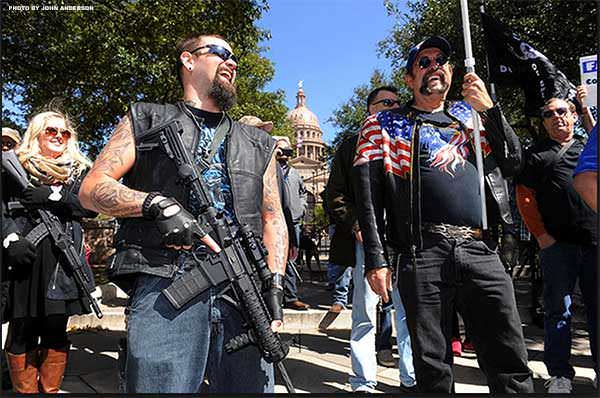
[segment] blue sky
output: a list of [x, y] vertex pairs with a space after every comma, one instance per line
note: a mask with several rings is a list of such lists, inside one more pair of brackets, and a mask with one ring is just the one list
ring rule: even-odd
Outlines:
[[[270, 10], [257, 22], [259, 26], [270, 30], [272, 38], [260, 45], [269, 49], [262, 53], [273, 62], [275, 67], [275, 77], [265, 88], [269, 91], [283, 89], [286, 94], [286, 105], [292, 110], [295, 106], [298, 81], [303, 80], [308, 107], [317, 115], [324, 133], [324, 140], [329, 143], [335, 135], [334, 127], [326, 121], [337, 107], [351, 97], [354, 88], [367, 82], [375, 68], [390, 74], [390, 61], [377, 56], [376, 49], [377, 43], [388, 35], [393, 25], [393, 20], [386, 13], [382, 0], [270, 0]], [[13, 104], [4, 101], [3, 105], [13, 109]]]
[[390, 75], [390, 61], [377, 56], [376, 49], [377, 43], [388, 35], [393, 25], [393, 21], [386, 13], [382, 0], [271, 0], [270, 11], [264, 14], [258, 25], [271, 31], [272, 39], [262, 44], [270, 49], [262, 53], [273, 62], [276, 70], [274, 79], [267, 85], [266, 90], [284, 89], [286, 93], [286, 104], [292, 110], [295, 106], [298, 80], [303, 80], [303, 88], [307, 98], [307, 105], [317, 116], [324, 132], [324, 140], [329, 143], [335, 135], [334, 127], [325, 122], [337, 107], [351, 97], [354, 88], [361, 84], [367, 83], [374, 69], [379, 69]]

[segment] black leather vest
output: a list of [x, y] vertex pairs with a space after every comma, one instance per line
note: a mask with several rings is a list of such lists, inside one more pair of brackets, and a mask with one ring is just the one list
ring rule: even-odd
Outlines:
[[[133, 132], [136, 139], [136, 159], [132, 168], [123, 178], [123, 183], [130, 188], [144, 192], [158, 191], [167, 196], [172, 196], [189, 209], [189, 191], [178, 175], [175, 164], [159, 149], [145, 150], [139, 146], [139, 135], [150, 128], [175, 120], [180, 121], [183, 127], [183, 142], [191, 154], [198, 143], [198, 130], [190, 112], [181, 101], [174, 105], [170, 104], [165, 105], [145, 103], [132, 103], [130, 114]], [[262, 236], [262, 218], [263, 176], [275, 147], [274, 139], [262, 130], [231, 120], [229, 131], [225, 140], [227, 172], [230, 180], [235, 214], [240, 224], [248, 224], [257, 236]], [[109, 261], [107, 272], [109, 277], [118, 282], [118, 278], [127, 274], [144, 273], [167, 277], [172, 276], [176, 269], [177, 251], [168, 249], [163, 245], [161, 236], [153, 221], [146, 220], [142, 218], [124, 218], [121, 222], [115, 237], [116, 252]]]

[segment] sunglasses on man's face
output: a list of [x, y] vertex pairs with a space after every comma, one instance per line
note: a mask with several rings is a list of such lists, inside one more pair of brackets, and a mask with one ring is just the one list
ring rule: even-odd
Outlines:
[[400, 104], [398, 100], [387, 99], [383, 99], [372, 103], [372, 106], [382, 103], [384, 106], [389, 107], [390, 107], [396, 104]]
[[204, 54], [213, 54], [219, 56], [224, 62], [230, 59], [237, 64], [239, 59], [235, 56], [232, 52], [225, 48], [219, 45], [211, 44], [207, 44], [209, 45], [204, 45], [196, 48], [190, 51], [191, 54], [202, 49], [208, 48], [208, 51]]
[[543, 119], [548, 119], [554, 116], [555, 114], [559, 116], [563, 116], [568, 113], [568, 109], [565, 107], [561, 107], [554, 110], [548, 110], [550, 109], [544, 110], [541, 114]]
[[2, 142], [2, 146], [7, 148], [7, 150], [13, 149], [16, 145], [16, 143], [11, 139], [3, 139]]
[[67, 139], [71, 137], [72, 133], [70, 130], [66, 129], [58, 128], [48, 126], [50, 127], [46, 127], [45, 132], [45, 134], [52, 137], [56, 137], [59, 133], [63, 137]]
[[439, 54], [433, 59], [427, 56], [424, 56], [419, 59], [418, 64], [419, 68], [422, 69], [426, 69], [430, 67], [433, 62], [435, 62], [438, 66], [442, 66], [446, 64], [448, 62], [448, 58], [447, 56], [443, 54]]

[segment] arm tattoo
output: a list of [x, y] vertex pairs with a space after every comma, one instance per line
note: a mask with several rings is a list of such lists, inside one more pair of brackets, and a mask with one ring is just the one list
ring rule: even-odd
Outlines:
[[126, 115], [120, 122], [111, 138], [96, 160], [86, 179], [93, 181], [87, 189], [86, 195], [93, 209], [99, 212], [116, 217], [140, 217], [142, 205], [147, 193], [134, 190], [129, 188], [117, 181], [124, 172], [124, 158], [127, 154], [131, 156], [135, 143], [129, 119]]
[[282, 210], [278, 188], [274, 157], [269, 164], [264, 179], [263, 203], [262, 214], [264, 243], [269, 253], [267, 260], [270, 270], [278, 273], [285, 274], [285, 270], [288, 247], [288, 234], [286, 225]]
[[93, 168], [94, 172], [109, 173], [114, 172], [115, 168], [123, 165], [122, 156], [125, 151], [133, 141], [129, 117], [125, 116], [117, 127], [113, 135], [94, 163]]
[[118, 217], [139, 217], [142, 215], [141, 206], [148, 193], [133, 190], [114, 180], [108, 180], [97, 184], [92, 188], [91, 195], [91, 199], [94, 206], [102, 213]]

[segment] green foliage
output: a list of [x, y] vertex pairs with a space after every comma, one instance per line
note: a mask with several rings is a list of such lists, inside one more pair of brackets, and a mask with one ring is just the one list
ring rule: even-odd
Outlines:
[[405, 101], [410, 98], [410, 94], [405, 87], [400, 85], [400, 77], [397, 73], [390, 77], [386, 77], [380, 70], [375, 70], [372, 75], [368, 84], [361, 85], [355, 88], [352, 97], [335, 110], [329, 120], [333, 124], [337, 131], [330, 148], [334, 149], [347, 137], [351, 136], [359, 131], [366, 117], [368, 116], [366, 107], [367, 97], [372, 90], [380, 86], [389, 85], [399, 88], [399, 95], [400, 101]]
[[311, 216], [310, 224], [314, 225], [316, 231], [324, 230], [329, 224], [328, 218], [323, 207], [322, 203], [317, 203]]
[[[510, 27], [514, 33], [543, 53], [564, 73], [570, 81], [577, 85], [579, 81], [579, 57], [596, 53], [598, 24], [596, 20], [597, 4], [594, 0], [485, 0], [485, 11]], [[454, 79], [449, 98], [458, 98], [460, 94], [460, 76], [464, 75], [464, 45], [459, 0], [408, 0], [406, 9], [401, 8], [405, 1], [397, 0], [385, 0], [385, 5], [389, 15], [395, 20], [395, 25], [388, 37], [379, 43], [379, 52], [392, 61], [394, 73], [402, 74], [406, 56], [410, 47], [431, 35], [440, 35], [446, 37], [454, 47], [455, 53], [451, 61], [455, 64]], [[478, 74], [486, 80], [487, 72], [484, 43], [484, 36], [479, 15], [480, 1], [470, 0], [469, 5], [470, 24], [472, 38], [473, 54], [477, 63], [475, 67]], [[528, 124], [523, 114], [523, 105], [524, 99], [520, 89], [498, 87], [498, 98], [510, 122], [518, 127], [523, 127]]]
[[[268, 8], [267, 0], [173, 0], [103, 1], [99, 0], [86, 3], [94, 7], [93, 11], [10, 11], [3, 2], [2, 61], [3, 100], [15, 103], [19, 109], [17, 113], [3, 107], [2, 125], [14, 124], [43, 108], [54, 98], [60, 98], [65, 110], [78, 122], [81, 139], [88, 144], [91, 157], [103, 145], [114, 126], [132, 101], [173, 102], [181, 98], [181, 90], [175, 69], [175, 46], [178, 40], [192, 31], [203, 33], [215, 33], [224, 36], [239, 57], [238, 93], [240, 102], [230, 112], [236, 119], [248, 113], [275, 122], [276, 128], [286, 131], [284, 95], [283, 91], [267, 92], [262, 90], [274, 75], [274, 68], [269, 60], [260, 56], [259, 42], [269, 38], [269, 33], [258, 28], [255, 23]], [[44, 3], [62, 5], [61, 0]]]

